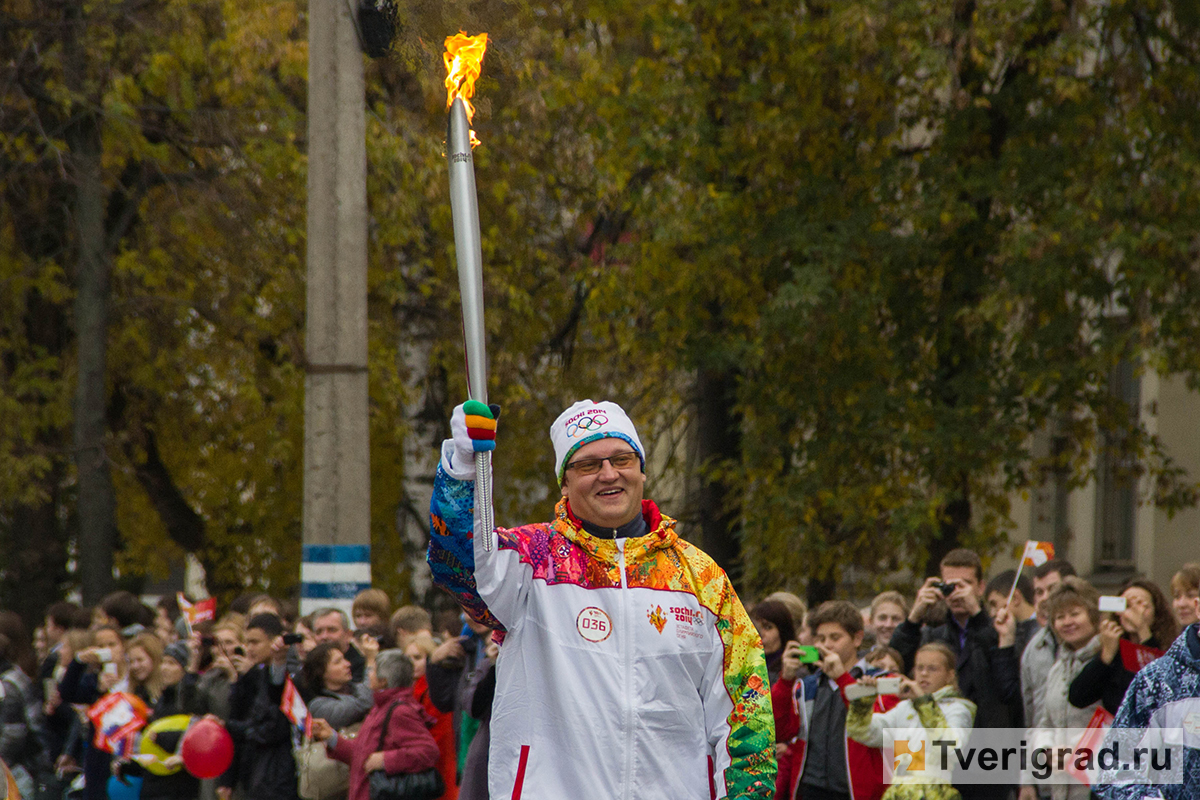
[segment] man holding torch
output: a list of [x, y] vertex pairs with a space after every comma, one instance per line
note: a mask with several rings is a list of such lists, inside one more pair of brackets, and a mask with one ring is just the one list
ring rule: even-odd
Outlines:
[[470, 125], [475, 80], [479, 75], [488, 37], [459, 34], [446, 39], [448, 110], [447, 155], [470, 401], [453, 410], [451, 439], [444, 442], [432, 499], [429, 559], [435, 582], [452, 592], [474, 620], [495, 630], [500, 646], [491, 714], [488, 782], [490, 797], [545, 800], [773, 798], [776, 767], [770, 690], [761, 641], [725, 573], [710, 557], [677, 536], [674, 522], [644, 497], [645, 451], [629, 417], [616, 403], [582, 400], [563, 412], [550, 428], [561, 494], [552, 521], [508, 530], [492, 526], [491, 460], [499, 408], [488, 406], [482, 271]]
[[451, 439], [444, 441], [432, 500], [429, 560], [436, 583], [452, 592], [473, 618], [494, 628], [502, 638], [491, 721], [490, 796], [541, 800], [762, 798], [774, 796], [774, 727], [765, 662], [759, 637], [724, 571], [710, 557], [676, 535], [674, 522], [643, 496], [645, 451], [629, 416], [615, 403], [583, 400], [564, 411], [549, 428], [562, 495], [551, 521], [511, 529], [497, 528], [492, 549], [475, 536], [474, 453], [494, 447], [495, 410], [474, 402], [454, 409]]

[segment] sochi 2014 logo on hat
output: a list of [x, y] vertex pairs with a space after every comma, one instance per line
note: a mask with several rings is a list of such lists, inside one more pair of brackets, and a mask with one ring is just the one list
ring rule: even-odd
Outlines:
[[577, 617], [577, 629], [580, 635], [589, 642], [598, 643], [605, 641], [612, 634], [612, 626], [611, 619], [606, 612], [599, 608], [592, 606], [583, 609]]
[[609, 423], [609, 419], [603, 408], [593, 408], [580, 412], [566, 421], [566, 432], [569, 439], [587, 435], [593, 432], [597, 432]]

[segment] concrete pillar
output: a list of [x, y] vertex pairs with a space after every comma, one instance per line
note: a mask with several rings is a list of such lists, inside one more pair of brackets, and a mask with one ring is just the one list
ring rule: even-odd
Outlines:
[[367, 351], [367, 217], [365, 175], [366, 168], [363, 61], [350, 3], [340, 0], [311, 0], [309, 7], [309, 67], [307, 225], [307, 292], [302, 586], [301, 614], [329, 605], [349, 610], [354, 594], [370, 585], [370, 496]]

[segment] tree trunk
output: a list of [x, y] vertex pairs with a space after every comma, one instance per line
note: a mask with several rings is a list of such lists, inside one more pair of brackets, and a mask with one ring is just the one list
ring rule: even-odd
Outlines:
[[95, 603], [113, 588], [113, 560], [116, 543], [115, 500], [106, 447], [106, 368], [110, 270], [105, 231], [106, 196], [102, 177], [100, 120], [87, 99], [91, 96], [83, 38], [87, 22], [82, 2], [68, 8], [63, 45], [66, 84], [75, 96], [72, 119], [65, 133], [70, 155], [68, 160], [75, 193], [74, 211], [77, 259], [76, 265], [75, 332], [78, 345], [74, 432], [74, 456], [76, 467], [79, 565], [78, 572], [84, 604]]
[[739, 459], [741, 440], [739, 422], [733, 410], [736, 400], [737, 375], [733, 369], [700, 369], [696, 385], [696, 424], [697, 462], [700, 466], [699, 485], [693, 502], [689, 504], [699, 521], [702, 549], [737, 582], [740, 575], [740, 548], [739, 533], [740, 505], [726, 479], [715, 473]]

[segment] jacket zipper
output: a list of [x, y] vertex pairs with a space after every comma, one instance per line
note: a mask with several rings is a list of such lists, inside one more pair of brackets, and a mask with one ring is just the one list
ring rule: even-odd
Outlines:
[[633, 711], [631, 677], [631, 650], [630, 641], [633, 635], [634, 629], [629, 612], [630, 601], [628, 595], [628, 587], [626, 573], [625, 538], [615, 539], [619, 555], [621, 611], [624, 631], [622, 638], [622, 657], [624, 677], [624, 737], [625, 748], [621, 798], [631, 798], [630, 789], [632, 762], [632, 743], [629, 738], [632, 731], [632, 715]]

